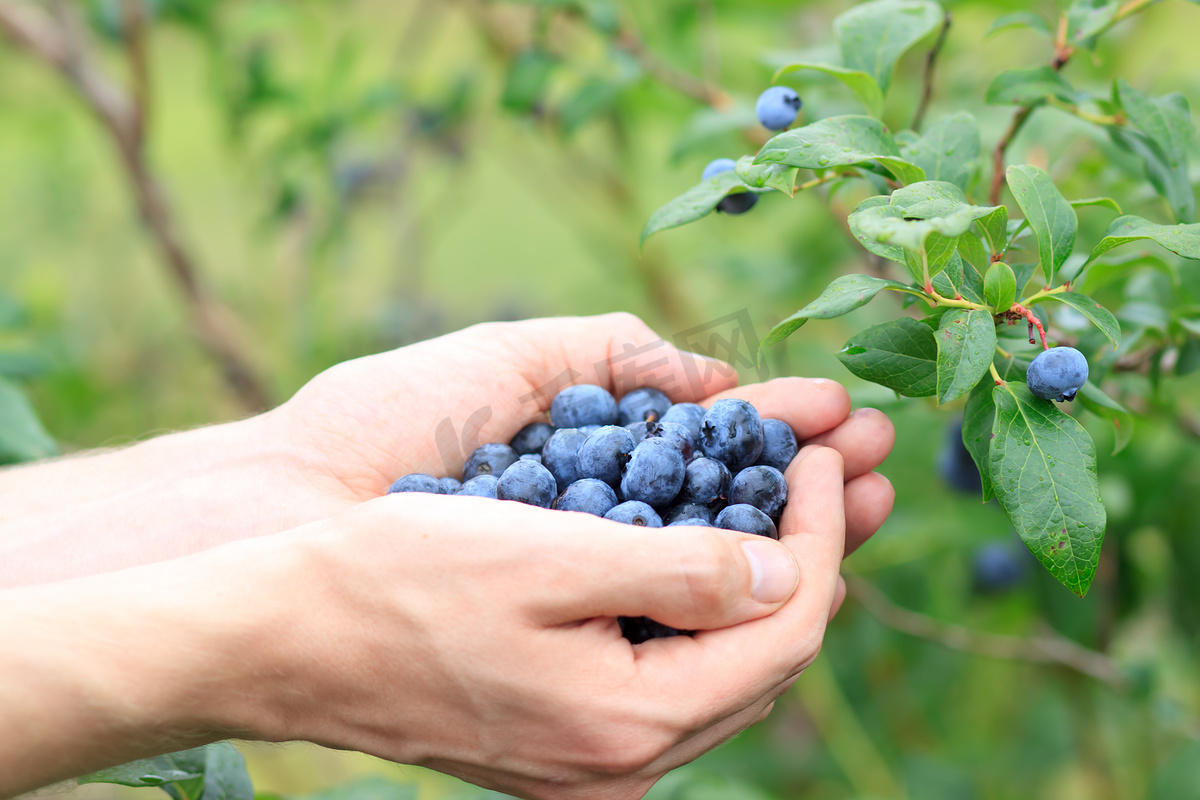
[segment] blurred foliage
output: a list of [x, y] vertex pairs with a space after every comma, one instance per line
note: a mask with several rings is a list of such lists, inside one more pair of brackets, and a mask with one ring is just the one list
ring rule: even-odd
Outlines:
[[[252, 359], [278, 400], [331, 363], [490, 319], [630, 309], [667, 335], [748, 307], [760, 335], [840, 274], [864, 269], [865, 256], [841, 225], [862, 196], [850, 191], [767, 198], [746, 218], [710, 217], [683, 234], [664, 233], [638, 255], [638, 231], [659, 203], [693, 185], [709, 159], [751, 151], [752, 100], [783, 63], [833, 60], [830, 24], [850, 3], [767, 0], [544, 0], [532, 3], [473, 0], [242, 0], [150, 0], [150, 159], [172, 194], [182, 235], [214, 293], [229, 306]], [[880, 406], [898, 423], [897, 449], [884, 469], [898, 489], [897, 510], [878, 537], [846, 564], [901, 607], [976, 631], [1025, 637], [1054, 633], [1112, 657], [1125, 677], [1116, 687], [1061, 667], [988, 658], [899, 632], [851, 598], [830, 630], [822, 657], [764, 723], [662, 782], [656, 800], [719, 798], [1108, 799], [1200, 798], [1200, 418], [1197, 329], [1153, 315], [1145, 298], [1182, 306], [1200, 299], [1200, 270], [1164, 270], [1162, 252], [1146, 252], [1089, 278], [1110, 307], [1123, 307], [1126, 341], [1161, 335], [1171, 340], [1151, 366], [1112, 377], [1139, 417], [1133, 442], [1111, 457], [1112, 424], [1086, 422], [1099, 447], [1108, 530], [1095, 587], [1085, 600], [1074, 599], [1038, 569], [1007, 594], [980, 595], [972, 589], [971, 562], [981, 543], [1012, 540], [1001, 512], [944, 487], [935, 468], [946, 416], [853, 379], [833, 356], [850, 333], [887, 318], [883, 302], [805, 331], [770, 353], [773, 373], [830, 376], [850, 385], [857, 405]], [[0, 371], [3, 414], [25, 414], [7, 382], [24, 386], [43, 422], [67, 452], [243, 414], [193, 335], [185, 306], [138, 221], [119, 162], [92, 119], [59, 78], [0, 38]], [[1003, 15], [1035, 13], [1049, 29], [1054, 3], [945, 2], [954, 19], [941, 59], [930, 118], [964, 107], [977, 109], [987, 153], [1008, 125], [1012, 109], [982, 103], [996, 74], [1047, 62], [1050, 43], [1031, 29], [988, 30]], [[1200, 63], [1193, 36], [1199, 10], [1187, 3], [1162, 3], [1114, 30], [1063, 72], [1072, 86], [1102, 93], [1118, 74], [1146, 93], [1196, 95]], [[1128, 212], [1167, 222], [1174, 214], [1147, 182], [1130, 147], [1048, 108], [1032, 117], [1010, 150], [1010, 161], [1042, 165], [1064, 189], [1104, 185]], [[243, 748], [259, 793], [300, 798], [367, 774], [418, 787], [421, 798], [482, 796], [442, 776], [304, 745]], [[119, 0], [80, 0], [104, 64], [123, 79], [126, 36]], [[899, 60], [883, 113], [894, 131], [907, 127], [919, 97], [927, 39]], [[833, 78], [807, 70], [795, 76], [807, 120], [860, 111], [858, 99]], [[51, 442], [33, 421], [20, 443], [0, 442], [6, 461], [49, 454]], [[1079, 240], [1098, 241], [1112, 215], [1082, 209]], [[73, 791], [80, 797], [134, 796], [155, 790], [88, 785]], [[370, 796], [404, 797], [368, 783]]]

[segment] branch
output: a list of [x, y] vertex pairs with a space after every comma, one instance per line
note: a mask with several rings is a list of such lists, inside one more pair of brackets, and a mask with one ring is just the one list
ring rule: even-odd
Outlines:
[[87, 48], [82, 24], [73, 6], [63, 0], [53, 1], [50, 14], [33, 12], [29, 7], [7, 0], [0, 0], [0, 34], [55, 70], [71, 85], [83, 105], [98, 119], [116, 147], [144, 224], [159, 248], [165, 266], [183, 292], [193, 326], [205, 349], [220, 364], [226, 381], [248, 410], [260, 410], [268, 406], [267, 394], [235, 336], [230, 312], [207, 294], [201, 284], [197, 265], [178, 233], [175, 220], [165, 189], [145, 158], [144, 135], [149, 69], [147, 55], [140, 23], [129, 32], [128, 50], [135, 87], [132, 96], [110, 80]]
[[626, 28], [618, 34], [616, 41], [617, 46], [636, 59], [646, 72], [663, 84], [679, 92], [708, 105], [719, 111], [726, 110], [732, 106], [733, 101], [729, 94], [716, 85], [685, 72], [663, 62], [645, 46], [640, 37]]
[[940, 621], [926, 615], [897, 606], [869, 581], [858, 577], [846, 577], [850, 592], [874, 618], [889, 628], [957, 650], [986, 657], [1063, 666], [1096, 679], [1118, 690], [1128, 689], [1128, 681], [1115, 661], [1103, 654], [1083, 647], [1061, 636], [1025, 638], [978, 632], [961, 626]]
[[919, 133], [921, 127], [933, 94], [933, 84], [937, 59], [946, 40], [952, 19], [949, 11], [945, 11], [943, 24], [936, 40], [931, 49], [927, 54], [924, 74], [922, 95], [911, 125], [912, 130]]

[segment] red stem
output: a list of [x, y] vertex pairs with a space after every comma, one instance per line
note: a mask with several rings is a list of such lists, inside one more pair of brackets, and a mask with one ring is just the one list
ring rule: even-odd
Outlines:
[[1014, 304], [1011, 308], [1011, 312], [1025, 318], [1029, 323], [1035, 327], [1038, 332], [1044, 351], [1049, 349], [1046, 339], [1045, 331], [1040, 320], [1031, 310], [1027, 309], [1019, 304]]

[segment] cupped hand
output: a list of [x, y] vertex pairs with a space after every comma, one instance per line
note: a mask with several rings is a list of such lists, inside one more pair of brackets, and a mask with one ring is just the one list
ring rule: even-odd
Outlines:
[[[732, 531], [691, 527], [635, 528], [584, 515], [474, 498], [403, 494], [369, 500], [341, 517], [248, 546], [287, 549], [289, 559], [238, 556], [238, 563], [300, 564], [270, 591], [273, 619], [267, 660], [246, 665], [255, 682], [240, 688], [228, 727], [270, 740], [305, 739], [434, 769], [527, 798], [638, 799], [667, 771], [700, 755], [761, 718], [774, 700], [816, 656], [834, 604], [844, 546], [843, 458], [831, 448], [807, 447], [787, 471], [792, 497], [781, 521], [781, 543]], [[622, 638], [615, 618], [642, 615], [698, 633], [634, 645]]]

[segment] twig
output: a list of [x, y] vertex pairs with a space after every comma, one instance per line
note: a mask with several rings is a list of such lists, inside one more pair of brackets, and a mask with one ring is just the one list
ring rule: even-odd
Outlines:
[[230, 312], [210, 297], [201, 284], [196, 262], [178, 234], [175, 218], [163, 185], [145, 159], [145, 126], [149, 88], [148, 55], [140, 25], [136, 22], [126, 44], [135, 88], [130, 94], [111, 81], [88, 50], [79, 16], [71, 4], [58, 0], [51, 4], [51, 15], [35, 13], [30, 7], [7, 0], [0, 0], [0, 34], [60, 73], [73, 88], [87, 109], [97, 118], [114, 143], [135, 198], [143, 222], [159, 248], [166, 267], [184, 294], [194, 328], [206, 350], [218, 361], [228, 384], [248, 410], [259, 410], [268, 406], [267, 394], [235, 336]]
[[1019, 637], [978, 632], [959, 625], [942, 622], [926, 615], [897, 606], [869, 581], [858, 577], [846, 577], [850, 594], [861, 603], [865, 610], [887, 627], [967, 653], [1001, 659], [1059, 665], [1092, 677], [1118, 690], [1128, 689], [1128, 680], [1114, 660], [1103, 654], [1081, 646], [1061, 636]]
[[943, 23], [935, 43], [927, 54], [924, 74], [922, 95], [910, 128], [915, 132], [920, 132], [921, 127], [933, 94], [933, 84], [937, 59], [946, 40], [952, 20], [950, 12], [945, 10]]
[[635, 58], [646, 72], [660, 82], [679, 92], [708, 105], [719, 111], [727, 110], [734, 104], [731, 96], [722, 89], [714, 84], [665, 63], [646, 47], [640, 38], [632, 31], [624, 29], [617, 36], [616, 45], [627, 53]]

